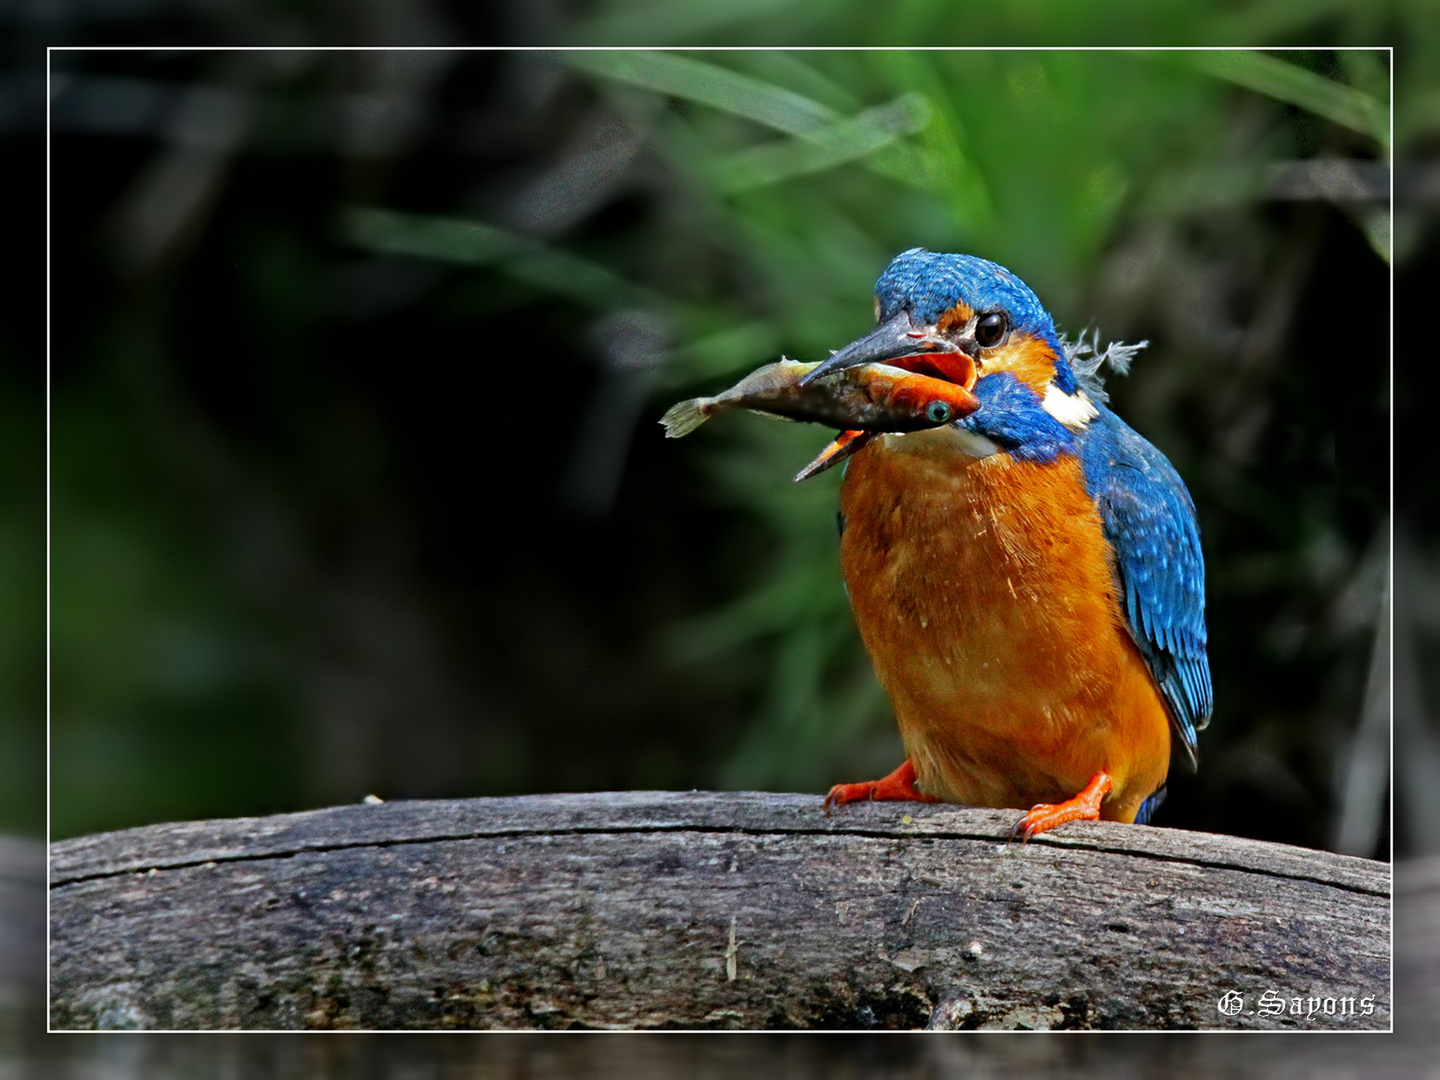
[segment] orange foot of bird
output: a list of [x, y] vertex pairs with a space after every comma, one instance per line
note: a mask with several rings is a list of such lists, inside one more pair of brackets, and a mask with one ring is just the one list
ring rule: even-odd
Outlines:
[[1072, 820], [1099, 820], [1101, 802], [1112, 789], [1112, 780], [1103, 770], [1095, 774], [1084, 789], [1077, 796], [1058, 804], [1038, 804], [1025, 814], [1012, 829], [1011, 838], [1024, 841]]
[[908, 759], [889, 775], [879, 780], [847, 784], [838, 784], [831, 788], [822, 807], [828, 816], [833, 807], [851, 802], [866, 800], [881, 801], [914, 801], [931, 803], [941, 801], [934, 796], [919, 791], [915, 786], [915, 772], [913, 764]]

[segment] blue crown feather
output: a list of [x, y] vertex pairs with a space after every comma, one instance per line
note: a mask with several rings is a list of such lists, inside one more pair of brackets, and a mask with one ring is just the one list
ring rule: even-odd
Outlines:
[[878, 280], [875, 292], [880, 303], [882, 323], [907, 307], [918, 322], [931, 326], [961, 300], [977, 311], [1003, 310], [1009, 315], [1013, 327], [1046, 340], [1059, 354], [1060, 348], [1053, 321], [1032, 290], [1018, 277], [999, 264], [975, 256], [932, 252], [917, 247], [897, 255]]

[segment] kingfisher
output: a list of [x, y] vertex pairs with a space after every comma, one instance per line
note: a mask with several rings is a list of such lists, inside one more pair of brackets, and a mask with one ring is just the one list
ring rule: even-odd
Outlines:
[[[1203, 560], [1193, 500], [1168, 458], [1108, 409], [1098, 373], [1103, 355], [1058, 337], [1053, 319], [1030, 288], [1008, 269], [983, 258], [915, 249], [897, 255], [876, 283], [876, 329], [835, 353], [807, 378], [877, 361], [925, 371], [947, 356], [973, 361], [977, 410], [950, 424], [922, 431], [868, 437], [848, 461], [840, 495], [841, 567], [858, 629], [895, 714], [907, 758], [883, 779], [834, 786], [824, 810], [861, 799], [937, 802], [1024, 810], [1011, 835], [1023, 841], [1074, 819], [1148, 823], [1163, 794], [1175, 742], [1193, 769], [1198, 735], [1213, 711], [1207, 654]], [[1128, 359], [1129, 345], [1109, 359]]]

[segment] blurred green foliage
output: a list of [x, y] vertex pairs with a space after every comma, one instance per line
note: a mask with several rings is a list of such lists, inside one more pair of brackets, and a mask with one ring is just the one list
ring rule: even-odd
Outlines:
[[[1344, 284], [1383, 301], [1390, 237], [1383, 203], [1275, 194], [1276, 165], [1387, 162], [1388, 56], [1384, 52], [562, 51], [546, 56], [291, 59], [220, 74], [191, 58], [64, 57], [71, 76], [230, 83], [251, 104], [249, 138], [212, 157], [197, 211], [148, 269], [129, 269], [115, 241], [183, 148], [144, 153], [85, 131], [63, 137], [56, 162], [69, 171], [59, 247], [75, 314], [56, 334], [53, 828], [56, 836], [163, 818], [276, 810], [366, 794], [477, 794], [573, 787], [711, 785], [811, 790], [894, 767], [900, 744], [851, 623], [834, 558], [835, 475], [789, 483], [826, 437], [811, 427], [729, 417], [682, 444], [661, 444], [648, 419], [677, 396], [722, 385], [778, 354], [820, 358], [869, 326], [873, 279], [896, 252], [916, 245], [986, 255], [1022, 275], [1072, 335], [1087, 327], [1154, 344], [1112, 389], [1122, 414], [1170, 455], [1195, 491], [1206, 535], [1219, 709], [1199, 781], [1182, 781], [1178, 822], [1326, 844], [1380, 607], [1374, 553], [1386, 507], [1385, 454], [1349, 438], [1321, 407], [1344, 359], [1327, 353], [1301, 378], [1295, 321], [1340, 284], [1314, 268], [1352, 265]], [[903, 3], [878, 22], [859, 4], [604, 5], [574, 38], [721, 42], [763, 18], [777, 40], [818, 27], [837, 41], [862, 24], [881, 41], [909, 42], [951, 22], [951, 5]], [[283, 148], [347, 108], [342, 91], [360, 90], [432, 130], [388, 149], [299, 154]], [[563, 411], [537, 439], [531, 398], [468, 367], [512, 355], [517, 339], [567, 363]], [[1176, 39], [1206, 5], [1113, 4], [1069, 13], [1080, 39], [1119, 28], [1148, 45]], [[570, 469], [631, 453], [614, 503], [561, 507]], [[1309, 27], [1294, 4], [1257, 4], [1205, 25], [1216, 40]], [[1385, 371], [1353, 379], [1360, 426], [1385, 424]], [[1039, 7], [992, 12], [990, 41], [1028, 37]], [[634, 325], [605, 353], [617, 312], [652, 328], [654, 362], [638, 362]], [[1359, 39], [1368, 9], [1336, 3], [1327, 10]], [[1397, 146], [1440, 130], [1433, 118], [1397, 124]], [[505, 573], [476, 567], [499, 530]], [[83, 176], [88, 154], [125, 165]]]

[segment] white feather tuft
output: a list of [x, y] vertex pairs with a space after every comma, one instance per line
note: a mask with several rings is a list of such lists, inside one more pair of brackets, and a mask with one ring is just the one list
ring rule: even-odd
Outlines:
[[1095, 402], [1104, 403], [1109, 399], [1103, 387], [1104, 377], [1101, 370], [1107, 366], [1118, 375], [1127, 375], [1131, 363], [1138, 352], [1149, 344], [1147, 340], [1132, 344], [1112, 342], [1102, 351], [1098, 349], [1098, 329], [1091, 328], [1080, 333], [1074, 342], [1062, 337], [1061, 345], [1065, 360], [1069, 363], [1085, 393]]

